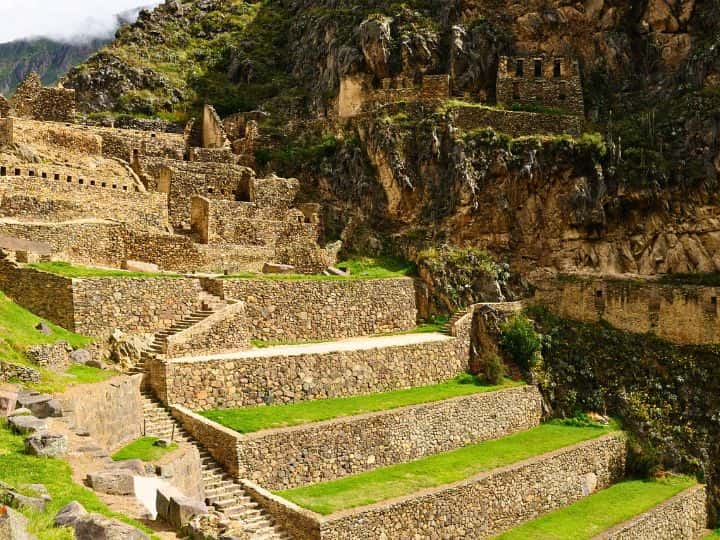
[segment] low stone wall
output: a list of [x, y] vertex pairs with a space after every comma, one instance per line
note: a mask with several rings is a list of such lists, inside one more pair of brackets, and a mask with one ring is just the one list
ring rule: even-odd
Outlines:
[[0, 360], [0, 382], [6, 382], [12, 380], [16, 380], [23, 383], [40, 383], [40, 375], [37, 369], [26, 366], [18, 365]]
[[115, 328], [125, 332], [154, 332], [170, 326], [176, 321], [198, 309], [200, 305], [199, 295], [201, 288], [199, 280], [190, 278], [86, 278], [72, 281], [75, 331], [86, 335], [99, 336], [108, 336]]
[[458, 338], [447, 338], [415, 344], [363, 349], [275, 356], [252, 351], [217, 359], [178, 359], [169, 361], [152, 377], [151, 384], [166, 390], [167, 403], [182, 405], [193, 410], [241, 407], [266, 403], [284, 403], [359, 395], [438, 383], [452, 378], [466, 371], [468, 366], [469, 336]]
[[462, 446], [500, 437], [531, 428], [539, 424], [542, 414], [541, 397], [536, 387], [524, 387], [479, 394], [374, 413], [354, 416], [294, 427], [257, 432], [241, 436], [238, 441], [239, 475], [274, 491], [293, 488], [316, 482], [322, 482], [455, 449]]
[[480, 128], [488, 127], [500, 132], [505, 133], [513, 137], [535, 134], [551, 134], [558, 135], [567, 134], [575, 136], [581, 135], [584, 130], [584, 120], [582, 116], [556, 115], [494, 109], [482, 107], [473, 107], [469, 106], [452, 108], [456, 127], [467, 131]]
[[28, 268], [22, 268], [7, 259], [0, 259], [0, 289], [16, 303], [37, 315], [69, 330], [75, 330], [73, 287], [72, 280], [62, 277]]
[[13, 144], [14, 140], [14, 122], [12, 118], [0, 118], [0, 146]]
[[168, 337], [165, 354], [169, 357], [174, 357], [195, 354], [211, 354], [242, 350], [250, 347], [250, 340], [244, 303], [236, 302], [219, 311], [184, 331]]
[[614, 327], [627, 332], [652, 333], [659, 337], [678, 344], [720, 344], [720, 313], [718, 309], [719, 287], [684, 286], [666, 285], [648, 280], [630, 279], [623, 280], [573, 276], [569, 276], [536, 284], [535, 301], [546, 306], [560, 316], [587, 322], [605, 321]]
[[695, 486], [681, 493], [662, 504], [637, 517], [595, 537], [594, 540], [692, 540], [700, 538], [708, 522], [706, 490], [704, 486]]
[[316, 540], [321, 538], [319, 519], [317, 515], [269, 492], [251, 481], [242, 479], [241, 483], [245, 490], [256, 503], [270, 514], [280, 526], [284, 530], [295, 540]]
[[130, 377], [122, 376], [97, 384], [76, 386], [59, 396], [65, 417], [69, 419], [71, 428], [75, 430], [86, 430], [95, 442], [111, 452], [141, 437], [143, 432], [143, 403], [140, 391], [142, 377], [137, 375]]
[[228, 473], [234, 476], [238, 476], [238, 443], [242, 435], [195, 413], [184, 407], [175, 404], [171, 409], [173, 417], [180, 422], [192, 437], [206, 448], [216, 461], [222, 465]]
[[340, 281], [284, 281], [241, 279], [216, 279], [224, 297], [245, 301], [252, 337], [257, 339], [289, 341], [333, 339], [410, 330], [415, 327], [417, 314], [413, 281], [409, 278], [396, 279]]
[[512, 528], [527, 520], [568, 505], [597, 490], [603, 489], [622, 478], [625, 472], [626, 441], [621, 434], [611, 434], [606, 436], [552, 452], [502, 468], [482, 473], [462, 481], [422, 491], [412, 495], [341, 512], [324, 517], [306, 511], [296, 512], [293, 506], [279, 498], [271, 502], [258, 497], [257, 501], [271, 512], [280, 526], [294, 529], [296, 540], [374, 540], [378, 538], [462, 538], [486, 538]]

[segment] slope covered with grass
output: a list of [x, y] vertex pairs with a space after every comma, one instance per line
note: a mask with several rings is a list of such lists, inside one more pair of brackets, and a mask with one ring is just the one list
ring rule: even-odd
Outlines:
[[25, 455], [23, 451], [24, 446], [22, 437], [12, 434], [3, 423], [0, 427], [0, 479], [16, 488], [23, 484], [43, 484], [53, 498], [45, 512], [23, 511], [30, 520], [30, 532], [38, 536], [39, 540], [71, 540], [75, 537], [71, 528], [55, 529], [52, 523], [54, 517], [61, 508], [72, 501], [78, 501], [90, 512], [94, 512], [119, 519], [148, 532], [141, 524], [118, 514], [111, 512], [92, 491], [73, 482], [70, 466], [64, 461], [57, 459], [39, 458]]

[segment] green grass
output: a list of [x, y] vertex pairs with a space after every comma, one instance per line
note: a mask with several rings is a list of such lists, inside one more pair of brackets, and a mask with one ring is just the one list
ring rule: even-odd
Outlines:
[[705, 539], [709, 539], [708, 540], [712, 539], [716, 539], [720, 538], [720, 529], [716, 529], [716, 530], [712, 532], [705, 536]]
[[385, 500], [411, 494], [420, 490], [459, 481], [479, 473], [508, 465], [542, 454], [598, 437], [618, 429], [615, 423], [609, 427], [574, 427], [557, 421], [541, 425], [533, 429], [495, 440], [467, 446], [453, 451], [424, 458], [413, 462], [386, 467], [336, 480], [280, 492], [279, 495], [294, 503], [323, 515], [327, 515], [343, 510], [375, 503]]
[[155, 437], [143, 437], [129, 444], [118, 451], [111, 457], [115, 461], [120, 461], [138, 459], [147, 462], [153, 462], [158, 460], [170, 453], [178, 449], [177, 443], [172, 443], [169, 447], [165, 448], [154, 445], [159, 439]]
[[387, 257], [355, 257], [336, 264], [337, 268], [351, 271], [349, 276], [324, 275], [320, 274], [311, 275], [299, 274], [267, 274], [246, 272], [223, 276], [224, 279], [261, 279], [275, 281], [348, 281], [357, 280], [388, 279], [412, 276], [417, 272], [414, 264], [406, 261]]
[[42, 271], [69, 278], [117, 277], [126, 278], [142, 277], [143, 278], [151, 277], [156, 278], [174, 278], [183, 277], [178, 274], [168, 273], [155, 273], [133, 272], [117, 269], [107, 269], [75, 265], [65, 262], [52, 261], [27, 265], [30, 267]]
[[[37, 458], [23, 454], [23, 438], [12, 434], [3, 423], [0, 427], [0, 479], [16, 487], [22, 484], [44, 484], [53, 498], [45, 512], [22, 511], [30, 520], [30, 532], [38, 536], [39, 540], [71, 540], [75, 537], [72, 529], [66, 528], [57, 529], [53, 527], [52, 521], [59, 509], [75, 499], [89, 511], [117, 518], [150, 533], [149, 529], [130, 519], [110, 511], [93, 492], [73, 482], [70, 467], [66, 462], [58, 459]], [[153, 534], [152, 539], [158, 540]]]
[[720, 273], [683, 273], [679, 274], [666, 274], [661, 276], [659, 281], [664, 284], [675, 285], [690, 285], [715, 287], [720, 286]]
[[468, 376], [451, 381], [435, 385], [360, 396], [303, 402], [285, 405], [262, 406], [232, 409], [211, 410], [200, 413], [207, 418], [241, 433], [247, 433], [276, 428], [293, 426], [373, 412], [387, 410], [423, 403], [427, 403], [446, 399], [518, 386], [524, 384], [507, 380], [504, 384], [496, 386], [483, 384]]
[[572, 505], [535, 519], [496, 537], [496, 540], [582, 540], [589, 539], [613, 527], [647, 511], [695, 484], [695, 479], [682, 476], [671, 476], [664, 479], [652, 480], [635, 480], [619, 483], [579, 501]]
[[[63, 375], [34, 365], [26, 358], [25, 351], [30, 346], [48, 344], [61, 340], [67, 341], [73, 348], [81, 348], [92, 342], [92, 338], [72, 333], [37, 316], [13, 302], [4, 294], [0, 291], [0, 359], [15, 364], [31, 366], [38, 370], [41, 375], [41, 382], [25, 385], [39, 391], [54, 393], [61, 392], [71, 385], [100, 382], [116, 375], [114, 371], [107, 371], [80, 365], [73, 365]], [[47, 323], [52, 332], [50, 335], [45, 335], [34, 328], [41, 322]]]

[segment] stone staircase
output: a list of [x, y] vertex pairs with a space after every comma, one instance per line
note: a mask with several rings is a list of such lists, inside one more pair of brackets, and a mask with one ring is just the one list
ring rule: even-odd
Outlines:
[[175, 322], [172, 326], [159, 332], [154, 335], [154, 339], [147, 350], [143, 352], [140, 362], [134, 365], [128, 372], [131, 375], [145, 372], [145, 364], [146, 360], [153, 356], [166, 353], [167, 347], [167, 341], [169, 337], [184, 331], [203, 321], [218, 311], [226, 307], [227, 303], [222, 299], [205, 291], [201, 291], [199, 295], [200, 304], [200, 308], [189, 315]]
[[255, 503], [238, 482], [224, 471], [207, 450], [195, 441], [185, 429], [175, 420], [167, 409], [149, 392], [143, 392], [144, 426], [145, 435], [191, 444], [197, 447], [200, 453], [206, 498], [206, 503], [214, 508], [229, 520], [242, 523], [243, 530], [251, 532], [253, 540], [291, 540], [290, 536], [276, 525], [271, 516]]

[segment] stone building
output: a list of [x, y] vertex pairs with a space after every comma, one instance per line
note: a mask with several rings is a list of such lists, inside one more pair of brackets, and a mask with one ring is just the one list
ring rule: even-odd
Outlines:
[[11, 106], [18, 117], [44, 121], [68, 122], [73, 120], [76, 112], [75, 90], [66, 89], [61, 86], [55, 87], [43, 87], [42, 82], [38, 74], [33, 71], [18, 87], [11, 101]]
[[569, 114], [584, 115], [584, 104], [579, 64], [577, 60], [563, 57], [551, 57], [544, 55], [533, 56], [500, 57], [497, 80], [497, 102], [507, 105], [518, 104], [527, 106], [534, 105], [562, 109]]

